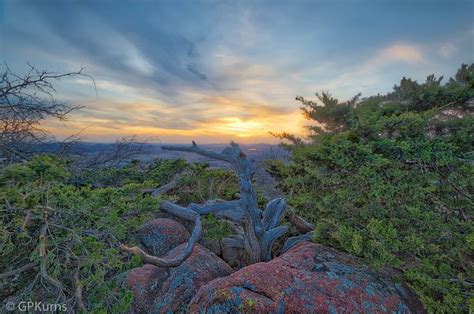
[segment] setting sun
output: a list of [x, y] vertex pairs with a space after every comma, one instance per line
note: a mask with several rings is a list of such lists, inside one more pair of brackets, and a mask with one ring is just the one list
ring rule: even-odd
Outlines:
[[222, 125], [215, 128], [225, 133], [229, 133], [235, 135], [239, 137], [247, 137], [255, 135], [259, 135], [265, 132], [264, 123], [256, 121], [243, 121], [237, 117], [226, 118], [222, 119]]
[[473, 270], [474, 235], [472, 201], [474, 105], [474, 0], [297, 0], [151, 0], [0, 0], [0, 240], [0, 312], [135, 313], [474, 313]]

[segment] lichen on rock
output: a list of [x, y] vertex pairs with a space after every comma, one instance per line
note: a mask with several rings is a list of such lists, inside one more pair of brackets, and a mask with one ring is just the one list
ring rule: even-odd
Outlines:
[[216, 279], [201, 287], [189, 304], [188, 313], [236, 313], [240, 312], [267, 313], [362, 313], [372, 312], [423, 313], [424, 309], [413, 293], [404, 285], [397, 282], [395, 271], [387, 269], [376, 272], [363, 265], [358, 259], [342, 252], [309, 242], [304, 242], [297, 245], [281, 256], [269, 262], [250, 265], [226, 277]]

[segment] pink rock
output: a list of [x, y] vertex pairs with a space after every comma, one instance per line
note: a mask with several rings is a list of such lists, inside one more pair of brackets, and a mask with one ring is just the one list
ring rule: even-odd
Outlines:
[[195, 313], [236, 313], [240, 312], [263, 313], [362, 313], [395, 312], [399, 313], [424, 312], [422, 305], [411, 291], [404, 285], [394, 280], [395, 272], [386, 268], [380, 272], [375, 272], [366, 267], [356, 258], [342, 252], [309, 242], [303, 242], [281, 256], [267, 263], [259, 263], [248, 266], [226, 277], [216, 279], [201, 287], [189, 304], [188, 312]]
[[139, 231], [138, 236], [140, 241], [150, 254], [160, 257], [166, 254], [179, 245], [187, 241], [190, 235], [183, 225], [174, 220], [165, 218], [158, 218], [146, 223]]
[[[163, 268], [147, 264], [131, 271], [127, 279], [127, 284], [133, 294], [132, 313], [153, 313], [184, 312], [189, 302], [201, 286], [216, 278], [226, 276], [233, 272], [232, 268], [212, 252], [199, 244], [196, 244], [190, 256], [179, 267], [169, 268]], [[170, 219], [156, 219], [146, 225], [150, 231], [147, 241], [155, 252], [167, 251], [173, 247], [164, 258], [172, 258], [185, 248], [186, 243], [178, 244], [187, 240], [189, 235], [182, 225]], [[159, 242], [153, 243], [152, 239]]]
[[154, 294], [157, 292], [154, 283], [164, 282], [170, 274], [166, 269], [159, 268], [153, 265], [146, 264], [142, 267], [133, 269], [128, 276], [127, 281], [127, 286], [132, 290], [133, 298], [133, 303], [132, 308], [134, 313], [146, 313], [148, 309], [150, 309], [154, 301]]

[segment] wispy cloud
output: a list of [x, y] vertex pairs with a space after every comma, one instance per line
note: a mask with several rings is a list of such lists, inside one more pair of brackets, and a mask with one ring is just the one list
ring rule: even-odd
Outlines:
[[394, 44], [380, 51], [370, 62], [377, 65], [388, 63], [397, 62], [418, 63], [423, 62], [426, 60], [420, 48], [415, 45], [409, 44]]
[[444, 57], [446, 58], [450, 58], [451, 57], [456, 53], [457, 53], [458, 49], [453, 43], [449, 43], [449, 42], [441, 45], [439, 49], [439, 54]]
[[[28, 60], [40, 67], [68, 72], [84, 65], [95, 80], [98, 92], [96, 96], [91, 81], [80, 79], [60, 83], [60, 97], [86, 106], [68, 126], [49, 126], [58, 136], [84, 129], [82, 134], [96, 140], [111, 140], [116, 137], [133, 134], [152, 135], [171, 141], [188, 141], [194, 137], [207, 142], [223, 142], [235, 136], [243, 141], [270, 141], [269, 131], [284, 131], [297, 132], [304, 123], [294, 99], [296, 95], [310, 97], [316, 90], [329, 90], [341, 98], [348, 98], [360, 91], [365, 94], [388, 91], [401, 76], [420, 78], [435, 70], [439, 74], [450, 74], [461, 62], [472, 62], [472, 20], [466, 8], [448, 6], [442, 3], [430, 4], [430, 11], [426, 11], [427, 4], [413, 3], [409, 5], [388, 3], [349, 3], [343, 6], [331, 3], [277, 1], [269, 5], [264, 2], [201, 1], [183, 2], [158, 1], [142, 2], [73, 2], [55, 1], [43, 2], [18, 0], [5, 2], [6, 19], [2, 22], [5, 43], [2, 47], [5, 60], [19, 68]], [[442, 25], [431, 22], [441, 19], [446, 22]], [[409, 8], [411, 15], [403, 14]]]

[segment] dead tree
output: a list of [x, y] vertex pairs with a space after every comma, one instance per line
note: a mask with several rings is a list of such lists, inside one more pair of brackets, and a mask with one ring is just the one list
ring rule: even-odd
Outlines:
[[[170, 267], [179, 265], [190, 255], [195, 244], [201, 236], [202, 232], [200, 217], [202, 215], [214, 214], [216, 217], [230, 221], [237, 225], [236, 234], [223, 240], [224, 245], [243, 249], [248, 254], [250, 264], [272, 260], [272, 249], [274, 242], [288, 231], [289, 226], [279, 224], [286, 213], [286, 202], [282, 197], [269, 201], [263, 211], [258, 207], [256, 191], [252, 183], [254, 171], [252, 163], [241, 150], [238, 144], [231, 142], [229, 147], [218, 153], [200, 148], [194, 141], [191, 147], [167, 146], [162, 146], [162, 149], [178, 151], [191, 152], [207, 157], [228, 162], [237, 175], [240, 189], [240, 200], [225, 201], [211, 200], [202, 205], [196, 204], [191, 204], [186, 208], [167, 201], [161, 202], [160, 209], [181, 218], [195, 223], [194, 229], [186, 247], [177, 258], [170, 260], [150, 255], [137, 247], [129, 247], [125, 245], [120, 245], [123, 251], [141, 256], [145, 262], [163, 267]], [[308, 239], [309, 234], [302, 236], [289, 238], [283, 247], [287, 249], [297, 243]]]
[[58, 101], [53, 97], [56, 92], [53, 82], [69, 77], [82, 76], [91, 77], [83, 73], [84, 68], [74, 72], [59, 74], [52, 72], [40, 70], [30, 64], [27, 72], [21, 75], [13, 73], [6, 63], [0, 69], [0, 157], [8, 162], [24, 160], [34, 153], [34, 148], [50, 142], [51, 136], [45, 129], [41, 127], [41, 122], [51, 118], [64, 121], [72, 111], [77, 110], [81, 106], [72, 106], [64, 102]]

